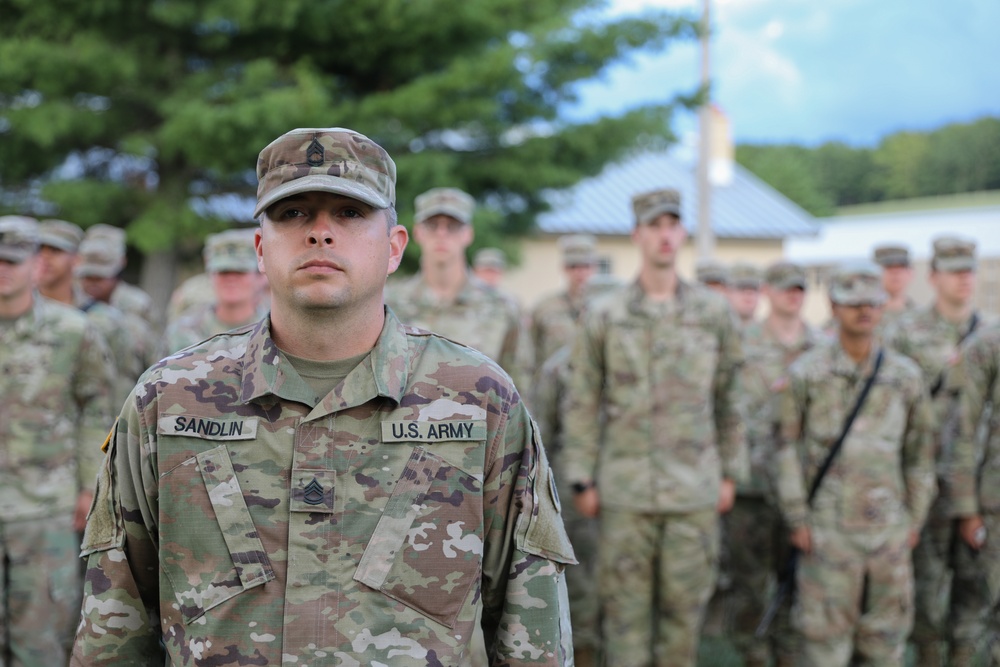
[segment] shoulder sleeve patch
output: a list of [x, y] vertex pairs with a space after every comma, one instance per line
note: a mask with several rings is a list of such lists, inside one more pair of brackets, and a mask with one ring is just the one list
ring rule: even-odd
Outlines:
[[125, 533], [116, 491], [114, 466], [115, 462], [117, 429], [118, 423], [116, 419], [115, 424], [101, 449], [106, 452], [98, 476], [96, 490], [89, 512], [79, 555], [84, 556], [94, 552], [105, 551], [115, 548], [120, 548], [124, 545]]
[[530, 513], [527, 517], [527, 528], [523, 531], [517, 531], [518, 546], [522, 551], [565, 564], [574, 564], [578, 562], [564, 526], [558, 497], [555, 486], [554, 474], [547, 460], [544, 449], [538, 444], [537, 430], [533, 423], [533, 438], [531, 446], [535, 448], [537, 455], [537, 464], [529, 480], [527, 491], [531, 497], [525, 501], [525, 511]]

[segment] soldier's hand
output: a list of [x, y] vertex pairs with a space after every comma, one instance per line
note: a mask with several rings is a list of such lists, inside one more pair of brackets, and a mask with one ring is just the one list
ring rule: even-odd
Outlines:
[[986, 528], [980, 515], [978, 515], [962, 518], [959, 522], [959, 532], [963, 540], [974, 550], [978, 550], [982, 547], [986, 540]]
[[811, 553], [811, 533], [808, 526], [801, 526], [790, 533], [790, 543], [803, 553]]
[[75, 531], [81, 532], [85, 529], [88, 512], [92, 503], [94, 494], [89, 491], [82, 491], [78, 496], [74, 512], [73, 525]]
[[577, 494], [573, 497], [574, 504], [578, 512], [585, 518], [594, 518], [598, 516], [599, 512], [599, 497], [597, 489], [593, 486]]
[[723, 514], [728, 512], [733, 508], [735, 500], [735, 484], [732, 480], [723, 478], [720, 485], [720, 490], [717, 508], [718, 513]]

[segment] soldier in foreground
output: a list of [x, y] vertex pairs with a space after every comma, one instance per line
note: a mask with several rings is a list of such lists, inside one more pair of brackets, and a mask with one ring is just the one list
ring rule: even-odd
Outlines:
[[271, 316], [252, 326], [215, 337], [151, 368], [126, 404], [110, 441], [83, 547], [89, 558], [83, 617], [73, 654], [74, 665], [170, 664], [175, 665], [466, 665], [480, 658], [469, 653], [480, 627], [491, 665], [569, 665], [572, 651], [563, 569], [574, 560], [558, 511], [551, 472], [529, 416], [508, 375], [483, 355], [431, 333], [404, 326], [383, 304], [384, 280], [397, 268], [407, 241], [407, 230], [395, 222], [395, 164], [380, 146], [350, 129], [294, 129], [265, 147], [258, 158], [257, 257], [272, 287]]
[[465, 254], [475, 236], [471, 223], [476, 202], [469, 194], [454, 188], [434, 188], [417, 197], [415, 203], [414, 239], [421, 248], [420, 271], [409, 280], [391, 285], [385, 300], [402, 322], [430, 330], [476, 349], [495, 361], [517, 381], [525, 377], [530, 364], [530, 345], [524, 332], [519, 311], [514, 301], [476, 277], [469, 269]]
[[[797, 601], [793, 617], [802, 639], [800, 664], [809, 667], [847, 667], [855, 654], [864, 664], [902, 667], [913, 614], [913, 582], [911, 554], [933, 497], [934, 487], [930, 415], [920, 371], [910, 359], [880, 346], [875, 335], [885, 297], [878, 267], [867, 262], [838, 268], [831, 279], [830, 293], [833, 315], [838, 324], [837, 337], [799, 356], [778, 388], [778, 495], [783, 516], [791, 532], [790, 543], [802, 553], [797, 579]], [[822, 465], [833, 452], [829, 467]]]
[[161, 344], [159, 357], [164, 357], [176, 351], [228, 330], [251, 324], [262, 318], [267, 312], [261, 308], [261, 277], [258, 269], [254, 244], [255, 231], [248, 229], [240, 229], [213, 234], [206, 238], [203, 254], [206, 270], [210, 278], [212, 295], [211, 304], [194, 309], [168, 326]]
[[39, 233], [34, 219], [8, 215], [0, 219], [0, 453], [0, 642], [0, 664], [11, 666], [64, 666], [80, 602], [78, 535], [91, 502], [101, 456], [99, 444], [111, 419], [111, 363], [105, 343], [81, 311], [40, 296], [32, 290]]
[[[954, 665], [971, 665], [971, 657], [984, 643], [990, 646], [989, 666], [1000, 665], [1000, 417], [996, 414], [1000, 406], [1000, 325], [994, 324], [974, 335], [963, 348], [956, 366], [948, 376], [949, 393], [958, 393], [959, 409], [958, 431], [948, 461], [944, 494], [952, 514], [958, 520], [957, 571], [974, 570], [978, 584], [976, 588], [961, 586], [953, 590], [953, 625], [969, 632], [965, 642], [971, 650], [964, 662], [952, 661]], [[980, 446], [979, 428], [991, 414], [986, 424], [985, 450]]]
[[[911, 358], [918, 364], [931, 397], [934, 420], [937, 473], [942, 480], [947, 471], [943, 431], [954, 407], [953, 395], [945, 390], [946, 374], [957, 359], [960, 345], [980, 324], [983, 318], [973, 307], [976, 262], [974, 242], [948, 236], [934, 240], [930, 279], [935, 300], [928, 306], [911, 310], [899, 316], [883, 333], [886, 345]], [[951, 622], [951, 593], [959, 588], [969, 589], [961, 598], [964, 603], [974, 602], [981, 586], [977, 572], [957, 572], [953, 566], [954, 544], [953, 523], [946, 500], [942, 496], [933, 503], [914, 556], [916, 607], [912, 639], [917, 649], [919, 667], [939, 667], [944, 656], [943, 642], [948, 641], [949, 661], [955, 664], [968, 663], [975, 651], [971, 641], [977, 630], [958, 626]], [[980, 608], [960, 614], [966, 618], [985, 611]]]
[[729, 569], [731, 587], [724, 601], [733, 619], [732, 641], [743, 656], [745, 667], [767, 667], [773, 652], [776, 667], [791, 667], [794, 663], [794, 646], [789, 637], [787, 606], [780, 611], [771, 641], [754, 638], [755, 628], [765, 611], [768, 596], [787, 556], [788, 533], [781, 519], [776, 496], [773, 391], [778, 380], [784, 376], [792, 362], [819, 343], [821, 337], [801, 317], [806, 287], [806, 275], [801, 266], [787, 262], [779, 262], [766, 269], [763, 293], [769, 305], [769, 314], [764, 320], [750, 325], [743, 332], [744, 350], [747, 362], [740, 377], [751, 464], [749, 482], [738, 485], [733, 511], [722, 517], [729, 544]]
[[641, 254], [640, 274], [633, 284], [601, 299], [585, 315], [570, 357], [570, 380], [564, 412], [565, 430], [564, 459], [567, 479], [572, 485], [576, 507], [584, 517], [600, 516], [598, 586], [603, 618], [603, 641], [607, 664], [622, 667], [645, 665], [694, 665], [706, 605], [716, 582], [720, 514], [732, 508], [735, 481], [747, 475], [746, 445], [737, 405], [736, 377], [744, 360], [737, 325], [725, 298], [678, 279], [675, 258], [687, 235], [680, 221], [680, 199], [677, 190], [665, 189], [634, 196], [635, 227], [631, 235]]

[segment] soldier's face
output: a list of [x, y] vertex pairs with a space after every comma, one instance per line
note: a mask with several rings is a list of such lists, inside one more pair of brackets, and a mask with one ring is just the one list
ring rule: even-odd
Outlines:
[[31, 290], [35, 265], [35, 259], [31, 257], [17, 264], [0, 258], [0, 300], [15, 300]]
[[72, 279], [72, 274], [78, 255], [48, 246], [41, 246], [36, 260], [36, 279], [39, 286], [46, 288], [59, 284]]
[[804, 304], [805, 290], [800, 287], [794, 287], [786, 289], [777, 289], [769, 286], [765, 286], [764, 291], [769, 302], [771, 311], [779, 315], [789, 317], [799, 315]]
[[758, 289], [743, 287], [729, 289], [727, 295], [732, 308], [740, 318], [745, 320], [751, 318], [756, 310], [759, 300], [760, 293]]
[[499, 286], [504, 276], [504, 271], [501, 269], [493, 267], [479, 267], [474, 270], [475, 275], [488, 285], [495, 287]]
[[955, 306], [963, 306], [969, 303], [973, 296], [975, 288], [975, 271], [968, 270], [952, 272], [935, 271], [931, 273], [930, 281], [939, 299]]
[[324, 192], [309, 192], [280, 200], [267, 209], [262, 225], [255, 238], [259, 269], [267, 276], [275, 306], [301, 310], [348, 307], [381, 301], [386, 277], [397, 269], [407, 240], [406, 229], [398, 225], [388, 228], [386, 212], [347, 197]]
[[111, 296], [117, 284], [118, 279], [114, 277], [111, 278], [98, 276], [85, 276], [80, 279], [80, 284], [83, 290], [90, 296], [95, 299], [106, 303], [110, 301]]
[[212, 282], [217, 304], [230, 305], [239, 304], [256, 300], [259, 290], [258, 273], [228, 271], [211, 273]]
[[832, 308], [834, 317], [838, 322], [840, 331], [845, 334], [853, 336], [864, 336], [871, 335], [882, 319], [883, 307], [870, 304], [863, 304], [854, 306], [834, 304]]
[[912, 280], [913, 274], [912, 268], [905, 266], [891, 266], [883, 268], [882, 275], [882, 282], [884, 290], [891, 296], [895, 296], [901, 294], [905, 291]]
[[634, 243], [639, 246], [644, 264], [653, 268], [669, 268], [675, 266], [676, 256], [686, 238], [686, 232], [678, 217], [671, 214], [664, 214], [647, 223], [637, 226], [633, 231], [632, 235]]
[[580, 265], [565, 266], [565, 272], [570, 292], [579, 293], [596, 271], [596, 265], [590, 264], [580, 264]]
[[445, 215], [435, 215], [415, 225], [414, 230], [414, 238], [421, 250], [422, 255], [426, 260], [445, 263], [460, 260], [464, 261], [464, 253], [471, 244], [474, 238], [474, 232], [471, 226], [449, 216]]

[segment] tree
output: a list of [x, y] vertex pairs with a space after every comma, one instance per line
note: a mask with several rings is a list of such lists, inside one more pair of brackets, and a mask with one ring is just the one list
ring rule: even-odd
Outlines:
[[738, 145], [736, 151], [736, 161], [804, 209], [815, 216], [832, 215], [834, 208], [832, 199], [821, 187], [817, 179], [813, 156], [809, 149], [792, 145]]
[[574, 101], [575, 86], [640, 49], [663, 47], [670, 39], [696, 36], [694, 20], [662, 11], [600, 23], [592, 17], [601, 0], [419, 0], [282, 0], [93, 0], [88, 2], [0, 0], [5, 36], [0, 45], [0, 177], [6, 207], [66, 217], [85, 226], [100, 221], [127, 227], [129, 241], [158, 260], [146, 264], [168, 272], [175, 253], [194, 252], [205, 234], [229, 224], [216, 207], [191, 205], [227, 195], [253, 195], [255, 156], [265, 144], [290, 128], [340, 126], [360, 130], [387, 148], [397, 161], [399, 219], [409, 220], [414, 195], [438, 184], [462, 187], [490, 206], [476, 219], [481, 244], [527, 231], [543, 206], [542, 189], [569, 186], [642, 141], [668, 141], [670, 108], [694, 100], [682, 98], [583, 124], [561, 122], [559, 108]]

